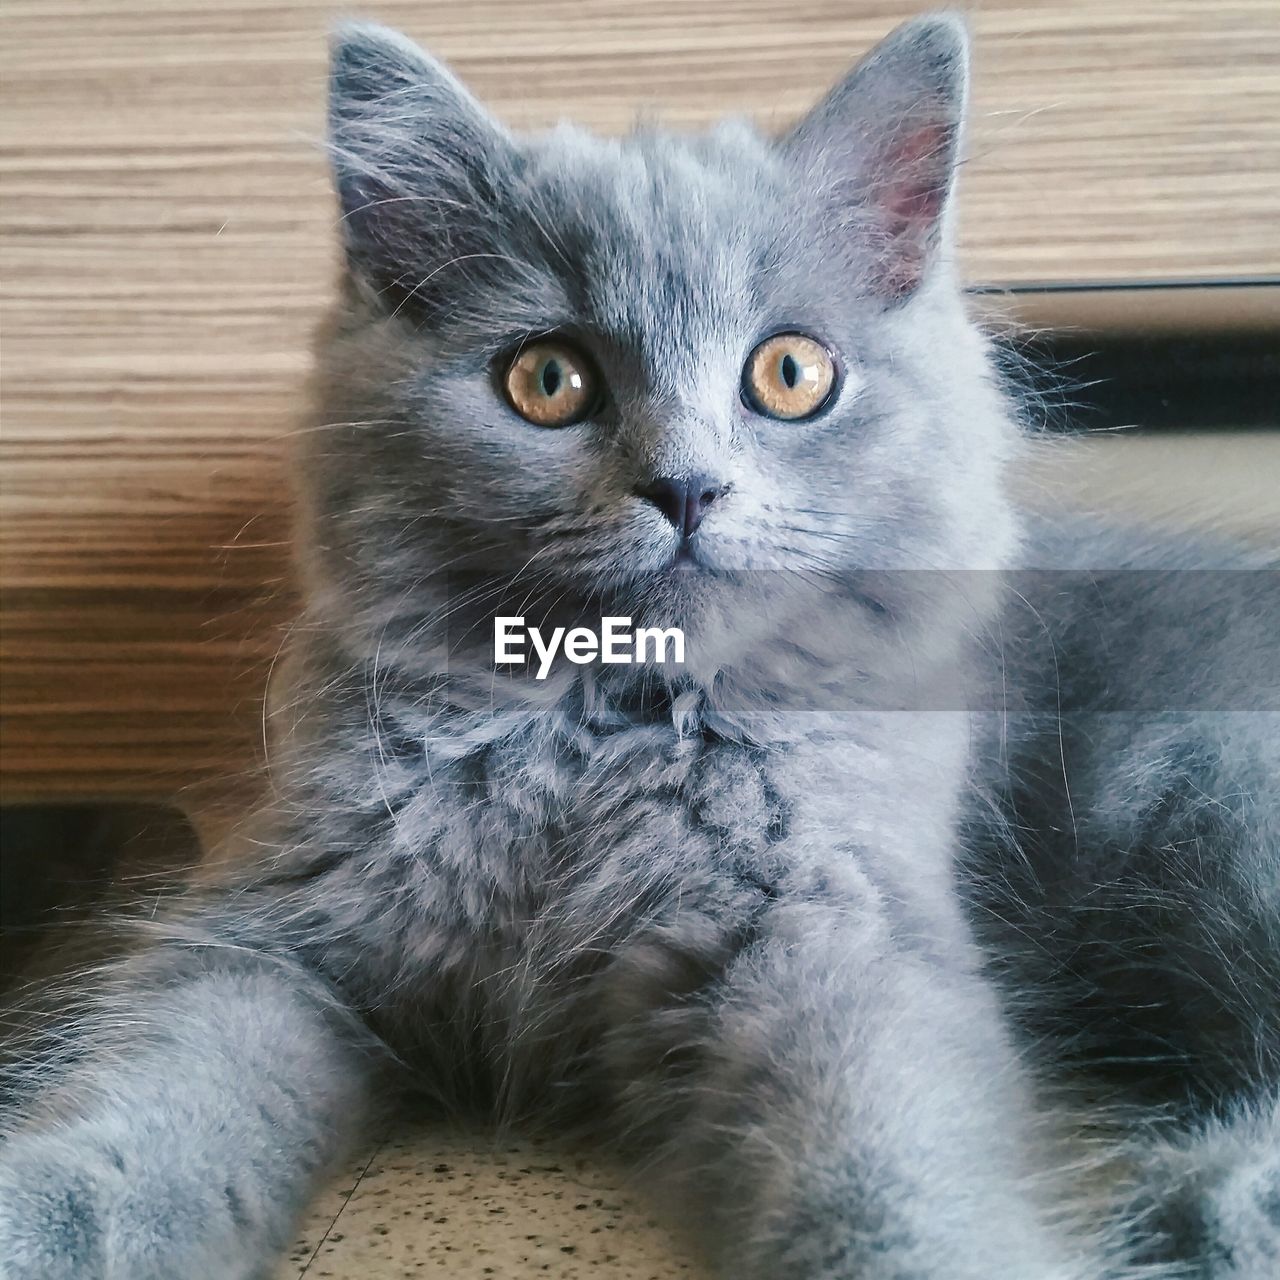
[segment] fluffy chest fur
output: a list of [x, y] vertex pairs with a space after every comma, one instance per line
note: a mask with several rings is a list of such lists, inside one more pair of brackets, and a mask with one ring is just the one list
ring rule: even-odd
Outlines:
[[[759, 922], [776, 904], [835, 903], [867, 932], [925, 952], [968, 952], [951, 885], [952, 827], [970, 738], [963, 713], [793, 713], [778, 720], [769, 741], [734, 740], [707, 729], [700, 709], [666, 699], [664, 718], [635, 719], [615, 705], [590, 703], [578, 685], [540, 709], [478, 716], [425, 708], [424, 699], [385, 694], [371, 718], [368, 699], [331, 701], [294, 742], [293, 809], [306, 815], [307, 852], [294, 855], [269, 893], [306, 928], [320, 961], [410, 1054], [505, 1063], [502, 1089], [525, 1095], [574, 1072], [576, 1055], [619, 1015], [611, 992], [626, 992], [627, 1003], [704, 981], [747, 947]], [[488, 1076], [465, 1086], [489, 1094], [495, 1086]]]

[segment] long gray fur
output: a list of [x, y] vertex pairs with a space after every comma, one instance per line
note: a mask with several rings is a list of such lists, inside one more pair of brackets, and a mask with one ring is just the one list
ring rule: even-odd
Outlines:
[[[501, 128], [443, 67], [383, 28], [346, 26], [334, 37], [331, 140], [348, 265], [339, 306], [318, 343], [314, 420], [299, 436], [300, 543], [307, 601], [273, 705], [275, 798], [251, 825], [253, 850], [136, 927], [126, 957], [73, 980], [63, 1007], [16, 1050], [0, 1176], [0, 1275], [16, 1280], [236, 1280], [268, 1274], [317, 1178], [359, 1135], [384, 1080], [514, 1123], [580, 1128], [620, 1152], [692, 1215], [714, 1266], [733, 1280], [1096, 1280], [1103, 1276], [1265, 1280], [1280, 1259], [1276, 1092], [1280, 985], [1280, 743], [1276, 705], [1172, 715], [1149, 710], [1066, 723], [1060, 691], [1141, 682], [1154, 659], [1127, 639], [1150, 634], [1133, 604], [1007, 592], [1003, 572], [1019, 565], [1128, 563], [1118, 550], [1023, 530], [1003, 486], [1020, 441], [1016, 414], [950, 267], [950, 205], [968, 72], [963, 25], [944, 15], [900, 27], [784, 139], [733, 122], [692, 138], [652, 130], [608, 142], [571, 127], [520, 138]], [[1137, 1115], [1103, 1204], [1050, 1069], [1087, 1041], [1072, 957], [1087, 953], [1116, 1026], [1133, 1004], [1125, 977], [1159, 964], [1199, 1002], [1172, 1059], [1183, 1074], [1150, 1114], [1108, 1095], [1110, 1114]], [[488, 627], [499, 601], [542, 616], [598, 618], [602, 607], [685, 625], [691, 661], [683, 671], [562, 666], [545, 682], [494, 677]], [[558, 432], [517, 418], [494, 387], [493, 363], [525, 336], [567, 329], [590, 348], [611, 393], [596, 419]], [[780, 327], [820, 334], [845, 367], [835, 405], [808, 424], [757, 419], [738, 396], [745, 355]], [[1248, 668], [1280, 608], [1251, 589], [1214, 597], [1214, 626], [1164, 629], [1197, 680]], [[700, 529], [701, 572], [668, 574], [673, 532], [633, 491], [648, 475], [712, 473], [732, 487]], [[892, 707], [934, 670], [981, 689], [992, 656], [1013, 705]], [[1102, 664], [1081, 644], [1080, 609], [1122, 627]], [[1119, 910], [1100, 911], [1089, 890], [1115, 884]], [[1151, 1011], [1143, 1036], [1172, 1036]]]

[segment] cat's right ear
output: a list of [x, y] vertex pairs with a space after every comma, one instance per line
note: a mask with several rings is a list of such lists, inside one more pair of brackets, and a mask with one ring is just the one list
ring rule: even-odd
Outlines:
[[436, 272], [482, 252], [494, 223], [500, 218], [504, 186], [517, 160], [513, 139], [447, 68], [399, 33], [376, 24], [351, 23], [338, 26], [331, 37], [328, 146], [341, 213], [343, 240], [351, 267], [395, 310], [429, 303]]
[[833, 224], [835, 234], [850, 241], [871, 291], [892, 302], [910, 297], [949, 248], [949, 213], [966, 107], [968, 74], [968, 35], [962, 18], [941, 12], [904, 23], [879, 44], [781, 140], [785, 152], [805, 173], [806, 181]]

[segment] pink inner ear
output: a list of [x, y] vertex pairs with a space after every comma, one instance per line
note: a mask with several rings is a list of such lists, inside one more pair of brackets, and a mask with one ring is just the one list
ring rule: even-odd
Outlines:
[[955, 127], [943, 122], [915, 126], [893, 138], [876, 159], [877, 179], [871, 193], [871, 206], [877, 210], [885, 244], [880, 269], [880, 287], [891, 297], [907, 296], [918, 287], [924, 273], [947, 194]]
[[885, 178], [877, 193], [877, 200], [886, 215], [894, 234], [927, 232], [928, 228], [941, 214], [947, 190], [953, 128], [944, 122], [917, 127], [892, 142], [878, 165]]

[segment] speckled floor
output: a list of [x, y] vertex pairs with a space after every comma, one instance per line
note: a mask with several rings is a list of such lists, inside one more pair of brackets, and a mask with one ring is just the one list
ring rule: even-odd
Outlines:
[[633, 1193], [622, 1189], [619, 1177], [599, 1164], [523, 1141], [494, 1142], [481, 1134], [417, 1129], [366, 1150], [318, 1197], [292, 1249], [272, 1280], [383, 1280], [438, 1277], [453, 1280], [520, 1280], [536, 1277], [579, 1280], [703, 1280], [703, 1273], [649, 1215]]

